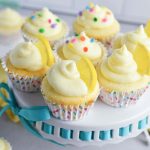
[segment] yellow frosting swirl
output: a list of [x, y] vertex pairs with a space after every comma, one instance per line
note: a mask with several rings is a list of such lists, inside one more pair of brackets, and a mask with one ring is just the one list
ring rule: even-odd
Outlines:
[[4, 138], [0, 138], [0, 150], [11, 150], [12, 149], [9, 143], [8, 144], [8, 140], [7, 142]]
[[111, 11], [111, 10], [108, 9], [108, 8], [97, 5], [92, 4], [91, 6], [87, 6], [86, 9], [79, 13], [79, 15], [77, 19], [77, 23], [87, 28], [102, 28], [112, 25], [115, 20], [114, 16]]
[[61, 32], [63, 27], [63, 24], [61, 20], [51, 12], [47, 9], [49, 8], [43, 8], [42, 10], [38, 11], [29, 18], [28, 19], [24, 25], [23, 26], [24, 29], [28, 32], [34, 35], [36, 35], [40, 33], [48, 38], [52, 38], [55, 35]]
[[150, 50], [150, 38], [148, 38], [147, 34], [145, 32], [143, 25], [142, 25], [134, 31], [132, 32], [127, 33], [124, 35], [118, 38], [120, 38], [120, 43], [121, 41], [120, 45], [124, 45], [125, 44], [130, 51], [133, 52], [134, 52], [135, 49], [138, 43], [142, 43], [143, 44]]
[[47, 74], [47, 78], [50, 85], [56, 92], [64, 96], [84, 96], [88, 93], [88, 89], [86, 85], [82, 79], [80, 79], [80, 74], [77, 69], [75, 62], [72, 60], [66, 60], [57, 63], [51, 68]]
[[19, 13], [14, 10], [10, 9], [11, 8], [7, 8], [1, 11], [0, 12], [0, 27], [12, 27], [21, 26], [23, 22], [23, 20], [21, 16], [20, 17]]
[[66, 59], [71, 59], [75, 60], [75, 61], [80, 59], [80, 58], [84, 56], [89, 58], [90, 60], [94, 60], [100, 58], [102, 55], [102, 48], [100, 46], [93, 38], [91, 40], [88, 36], [87, 38], [86, 34], [83, 32], [82, 31], [78, 37], [74, 37], [69, 40], [67, 44], [66, 42], [63, 47], [63, 54]]
[[24, 42], [22, 43], [21, 43], [15, 47], [16, 48], [12, 50], [9, 55], [10, 62], [17, 68], [24, 69], [31, 71], [35, 71], [39, 70], [43, 67], [41, 55], [38, 49], [33, 43], [29, 42]]
[[123, 46], [122, 48], [115, 50], [113, 54], [106, 60], [101, 64], [101, 72], [105, 79], [112, 81], [116, 83], [130, 83], [138, 81], [141, 77], [138, 73], [137, 70], [137, 66], [133, 58], [131, 53], [127, 50], [126, 46]]

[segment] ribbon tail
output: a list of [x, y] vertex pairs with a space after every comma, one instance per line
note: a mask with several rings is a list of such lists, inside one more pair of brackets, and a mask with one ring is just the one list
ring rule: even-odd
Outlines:
[[10, 105], [7, 105], [1, 109], [0, 112], [0, 118], [2, 116], [4, 112], [10, 108]]
[[19, 117], [22, 124], [25, 128], [26, 129], [31, 133], [37, 137], [48, 141], [54, 144], [56, 144], [60, 146], [66, 146], [53, 140], [44, 138], [37, 130], [38, 129], [36, 129], [26, 120], [22, 117]]

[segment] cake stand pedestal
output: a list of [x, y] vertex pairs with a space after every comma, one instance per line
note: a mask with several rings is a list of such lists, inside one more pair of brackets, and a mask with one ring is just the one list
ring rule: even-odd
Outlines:
[[[48, 139], [51, 139], [65, 145], [73, 145], [79, 147], [90, 145], [103, 146], [101, 145], [112, 143], [117, 143], [129, 138], [135, 137], [144, 131], [148, 134], [146, 131], [147, 128], [150, 127], [150, 89], [148, 89], [145, 94], [141, 97], [139, 101], [136, 105], [125, 108], [114, 108], [107, 105], [103, 103], [98, 100], [87, 116], [84, 119], [76, 121], [62, 121], [58, 119], [52, 117], [50, 120], [42, 122], [35, 122], [35, 126], [39, 133], [44, 137]], [[20, 107], [41, 106], [46, 105], [41, 94], [42, 93], [25, 93], [19, 91], [13, 87], [14, 94]]]

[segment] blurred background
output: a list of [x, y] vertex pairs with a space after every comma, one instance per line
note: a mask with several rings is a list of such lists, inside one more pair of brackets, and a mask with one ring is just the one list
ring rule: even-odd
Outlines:
[[[91, 2], [99, 4], [107, 7], [111, 9], [121, 24], [121, 32], [131, 31], [141, 24], [145, 24], [150, 17], [150, 0], [91, 0], [35, 0], [0, 0], [0, 9], [8, 7], [15, 9], [19, 12], [25, 17], [29, 15], [34, 11], [46, 6], [47, 7], [61, 18], [65, 20], [69, 25], [71, 27], [73, 21], [77, 15], [79, 11], [83, 9], [87, 5]], [[0, 120], [0, 136], [4, 137], [9, 140], [12, 146], [13, 146], [13, 150], [64, 150], [76, 150], [76, 147], [67, 147], [63, 148], [37, 138], [33, 136], [29, 133], [21, 126], [17, 124], [13, 123], [4, 115]], [[145, 144], [146, 142], [145, 136], [142, 134], [136, 138], [129, 139], [121, 143], [114, 145], [107, 145], [103, 147], [103, 150], [130, 150], [134, 149], [143, 150], [149, 150], [150, 147]], [[0, 55], [1, 57], [4, 50], [8, 50], [14, 45], [0, 45]], [[81, 149], [88, 150], [92, 149], [97, 150], [101, 148], [96, 147], [85, 147]]]

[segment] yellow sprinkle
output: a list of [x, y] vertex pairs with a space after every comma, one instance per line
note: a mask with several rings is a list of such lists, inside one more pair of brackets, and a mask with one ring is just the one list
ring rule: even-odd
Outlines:
[[94, 7], [94, 3], [90, 2], [89, 5], [92, 9]]
[[72, 48], [73, 50], [74, 48], [74, 47], [72, 43], [68, 43], [68, 47]]

